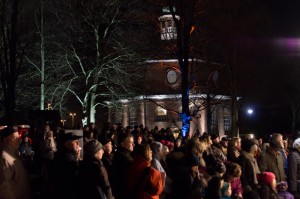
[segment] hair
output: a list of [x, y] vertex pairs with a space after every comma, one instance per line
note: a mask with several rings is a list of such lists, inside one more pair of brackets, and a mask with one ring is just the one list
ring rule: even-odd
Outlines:
[[205, 148], [204, 147], [203, 145], [207, 143], [204, 142], [199, 140], [200, 139], [195, 138], [190, 140], [186, 143], [185, 148], [187, 154], [191, 153], [191, 152], [195, 154], [199, 153], [203, 153]]
[[226, 174], [234, 177], [235, 178], [240, 177], [242, 172], [241, 167], [239, 164], [231, 162], [230, 161], [227, 165], [226, 163]]
[[235, 147], [237, 146], [237, 142], [242, 139], [238, 137], [234, 137], [230, 140], [229, 144], [230, 146]]
[[125, 141], [129, 138], [132, 138], [130, 137], [134, 138], [134, 136], [130, 133], [121, 133], [120, 135], [119, 133], [118, 140], [119, 145], [120, 144]]
[[134, 148], [134, 150], [132, 154], [133, 157], [138, 156], [140, 156], [146, 159], [148, 159], [148, 151], [151, 150], [150, 145], [148, 144], [138, 144], [140, 145], [136, 145]]

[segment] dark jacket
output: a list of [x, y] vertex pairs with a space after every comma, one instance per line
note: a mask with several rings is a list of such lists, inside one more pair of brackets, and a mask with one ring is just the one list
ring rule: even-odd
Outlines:
[[245, 187], [250, 186], [252, 190], [257, 188], [257, 184], [255, 184], [254, 179], [254, 173], [252, 164], [248, 158], [246, 158], [244, 154], [241, 154], [237, 159], [237, 161], [236, 162], [241, 166], [242, 174], [240, 178], [243, 188], [247, 188]]
[[289, 152], [288, 159], [288, 169], [289, 171], [288, 176], [288, 181], [289, 185], [288, 186], [290, 191], [294, 193], [297, 192], [300, 194], [298, 191], [297, 186], [297, 180], [300, 180], [300, 156], [299, 152], [295, 150], [290, 153]]
[[111, 182], [113, 194], [115, 198], [120, 199], [124, 198], [124, 196], [126, 192], [126, 181], [128, 170], [130, 167], [132, 163], [133, 159], [130, 151], [120, 146], [114, 155], [112, 165], [112, 171]]
[[52, 180], [54, 188], [54, 197], [57, 199], [76, 199], [78, 195], [77, 173], [79, 164], [79, 160], [77, 158], [75, 153], [70, 151], [64, 150], [60, 152], [59, 152], [55, 158], [54, 161], [54, 165], [53, 178]]
[[91, 199], [95, 199], [104, 198], [111, 199], [115, 198], [113, 197], [111, 188], [106, 170], [101, 161], [94, 158], [89, 158], [82, 161], [81, 161], [79, 166], [78, 173], [78, 183], [80, 188], [79, 195], [79, 199], [84, 199], [86, 198]]

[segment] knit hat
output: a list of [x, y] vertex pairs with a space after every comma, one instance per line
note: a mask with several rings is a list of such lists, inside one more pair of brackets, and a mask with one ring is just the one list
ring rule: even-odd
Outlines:
[[226, 168], [225, 164], [220, 161], [217, 161], [216, 164], [216, 168], [215, 166], [216, 172], [221, 173], [225, 173], [226, 172]]
[[211, 134], [211, 140], [214, 140], [220, 136], [217, 134]]
[[106, 136], [101, 136], [99, 140], [100, 142], [103, 146], [112, 141]]
[[154, 153], [158, 153], [162, 150], [163, 146], [162, 143], [155, 141], [151, 143], [150, 147], [153, 152]]
[[257, 178], [259, 182], [269, 185], [271, 185], [274, 179], [276, 179], [275, 175], [273, 174], [275, 173], [269, 172], [264, 172], [260, 174], [258, 174]]
[[254, 145], [256, 145], [256, 142], [252, 139], [244, 139], [241, 144], [242, 151], [243, 150], [247, 152], [250, 152], [251, 147]]
[[3, 129], [2, 129], [0, 133], [2, 139], [14, 133], [15, 132], [17, 132], [17, 130], [12, 127], [7, 127]]
[[187, 162], [188, 166], [192, 166], [190, 167], [195, 166], [199, 166], [200, 164], [200, 160], [198, 156], [193, 153], [190, 155], [188, 155], [186, 159], [187, 159]]
[[93, 140], [89, 142], [84, 145], [84, 156], [87, 157], [91, 156], [95, 154], [100, 150], [102, 149], [102, 145], [99, 141], [95, 140]]
[[296, 139], [293, 143], [293, 148], [299, 148], [300, 146], [300, 138]]

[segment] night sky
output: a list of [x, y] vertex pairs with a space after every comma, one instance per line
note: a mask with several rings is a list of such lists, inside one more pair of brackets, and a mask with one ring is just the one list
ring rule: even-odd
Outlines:
[[[249, 68], [245, 77], [241, 82], [241, 89], [240, 94], [243, 98], [240, 113], [240, 122], [241, 126], [240, 133], [246, 133], [251, 131], [261, 135], [272, 133], [290, 133], [291, 129], [291, 119], [289, 107], [287, 102], [288, 90], [293, 86], [300, 85], [300, 1], [294, 0], [265, 0], [266, 4], [269, 9], [272, 21], [272, 33], [268, 33], [259, 39], [255, 39], [257, 50], [257, 54], [253, 56], [253, 61], [249, 64]], [[245, 113], [248, 108], [253, 108], [254, 112], [251, 116]]]

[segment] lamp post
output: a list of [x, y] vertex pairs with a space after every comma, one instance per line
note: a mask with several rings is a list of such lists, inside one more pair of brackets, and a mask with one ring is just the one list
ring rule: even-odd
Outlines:
[[72, 129], [74, 126], [74, 118], [76, 115], [76, 113], [70, 113], [70, 115], [72, 119]]
[[61, 119], [62, 127], [64, 127], [66, 120], [65, 119]]

